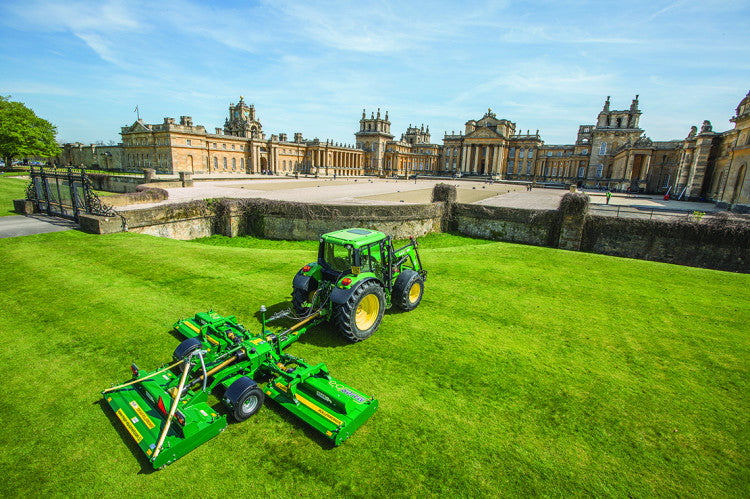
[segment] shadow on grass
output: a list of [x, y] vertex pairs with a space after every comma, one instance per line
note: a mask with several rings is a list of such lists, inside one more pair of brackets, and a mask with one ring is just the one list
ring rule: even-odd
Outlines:
[[148, 475], [155, 471], [151, 463], [138, 446], [117, 417], [103, 398], [96, 401], [91, 405], [98, 405], [102, 411], [108, 418], [111, 426], [114, 427], [120, 437], [137, 460], [142, 469], [137, 473]]

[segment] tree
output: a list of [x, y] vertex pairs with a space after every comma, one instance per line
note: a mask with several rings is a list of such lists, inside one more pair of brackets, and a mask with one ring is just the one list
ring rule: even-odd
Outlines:
[[60, 150], [56, 141], [56, 127], [46, 120], [39, 117], [22, 103], [11, 101], [10, 96], [6, 97], [0, 96], [0, 156], [4, 159], [6, 167], [11, 167], [13, 158], [44, 157], [51, 157], [57, 155]]

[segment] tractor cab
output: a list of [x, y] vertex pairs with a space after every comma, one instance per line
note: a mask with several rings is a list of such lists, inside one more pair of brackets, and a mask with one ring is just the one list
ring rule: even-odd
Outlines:
[[383, 276], [383, 262], [387, 260], [390, 239], [381, 232], [355, 228], [325, 234], [320, 241], [318, 263], [321, 267], [326, 281], [338, 281], [341, 277], [351, 274], [355, 276], [367, 272], [372, 272], [382, 280]]

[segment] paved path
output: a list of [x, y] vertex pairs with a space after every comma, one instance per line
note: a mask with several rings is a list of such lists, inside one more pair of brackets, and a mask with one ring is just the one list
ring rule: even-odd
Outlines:
[[59, 218], [36, 215], [30, 216], [14, 216], [0, 217], [0, 238], [14, 237], [45, 233], [64, 231], [79, 228], [75, 222]]

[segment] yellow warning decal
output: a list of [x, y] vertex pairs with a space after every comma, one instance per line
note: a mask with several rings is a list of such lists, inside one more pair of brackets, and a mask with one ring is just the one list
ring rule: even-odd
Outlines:
[[182, 324], [188, 325], [187, 326], [195, 332], [199, 334], [200, 334], [200, 329], [191, 323], [186, 321]]
[[219, 345], [219, 341], [215, 339], [207, 334], [205, 336], [207, 340], [211, 343], [215, 345]]
[[285, 392], [288, 392], [288, 388], [284, 385], [279, 382], [277, 382], [276, 385], [276, 387]]
[[317, 413], [330, 421], [335, 424], [340, 426], [344, 423], [337, 418], [298, 394], [295, 394], [297, 399], [306, 406], [313, 410]]
[[130, 421], [122, 410], [123, 409], [117, 409], [116, 414], [129, 433], [130, 433], [137, 444], [144, 438], [142, 436], [135, 427], [131, 421]]
[[146, 425], [149, 430], [154, 428], [155, 425], [144, 411], [139, 406], [136, 401], [130, 401], [130, 405], [135, 411], [140, 418]]
[[264, 341], [263, 338], [259, 338], [255, 339], [250, 341], [250, 342], [256, 345], [257, 345], [263, 342]]

